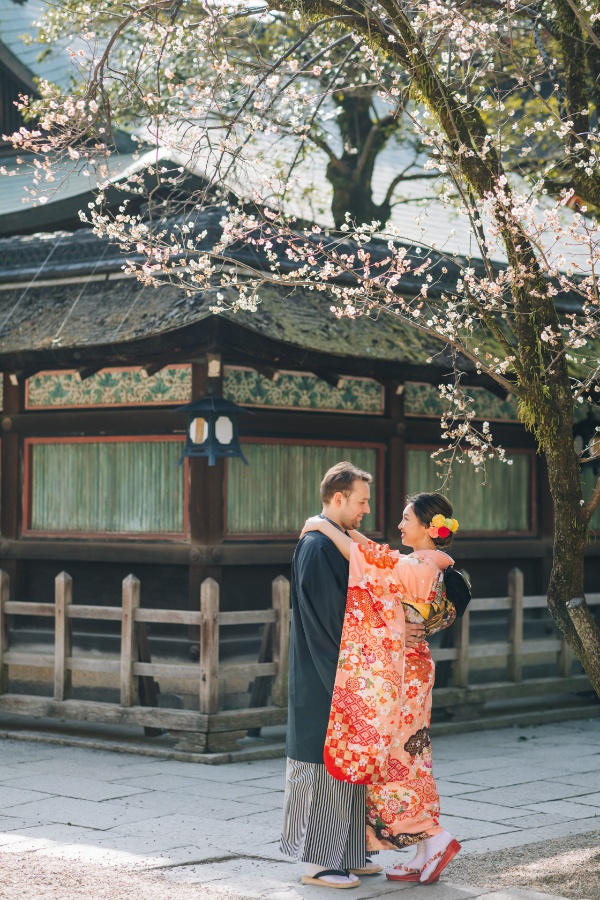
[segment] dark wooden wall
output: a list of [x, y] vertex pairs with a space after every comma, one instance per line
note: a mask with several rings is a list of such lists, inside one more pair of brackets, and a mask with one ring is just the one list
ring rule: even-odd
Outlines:
[[[281, 574], [288, 576], [294, 541], [225, 541], [223, 537], [223, 460], [210, 468], [204, 458], [190, 461], [189, 542], [85, 539], [21, 539], [22, 443], [25, 436], [165, 434], [184, 431], [186, 418], [166, 409], [25, 411], [23, 385], [5, 376], [1, 452], [1, 566], [11, 574], [13, 596], [28, 600], [51, 600], [55, 575], [64, 568], [74, 577], [76, 602], [115, 603], [120, 595], [121, 579], [132, 572], [142, 580], [142, 604], [198, 609], [201, 581], [211, 576], [221, 584], [221, 608], [235, 610], [269, 606], [272, 579]], [[380, 417], [306, 411], [258, 410], [242, 422], [244, 435], [276, 439], [381, 441], [386, 446], [383, 496], [385, 539], [393, 546], [400, 547], [397, 527], [406, 498], [404, 460], [406, 448], [413, 444], [437, 444], [441, 438], [438, 420], [405, 418], [403, 392], [394, 381], [386, 387], [385, 414]], [[470, 571], [475, 594], [482, 596], [504, 595], [508, 571], [517, 564], [525, 574], [525, 593], [543, 593], [550, 571], [552, 548], [552, 510], [543, 461], [537, 458], [537, 532], [529, 538], [457, 537], [453, 551], [459, 565]], [[209, 379], [205, 362], [192, 363], [192, 397], [222, 392], [222, 372]], [[494, 425], [494, 437], [507, 448], [532, 448], [532, 439], [519, 424], [503, 423]], [[600, 590], [600, 542], [590, 545], [586, 577], [588, 590]], [[218, 348], [213, 348], [212, 357], [218, 358]], [[190, 631], [190, 641], [198, 638]]]

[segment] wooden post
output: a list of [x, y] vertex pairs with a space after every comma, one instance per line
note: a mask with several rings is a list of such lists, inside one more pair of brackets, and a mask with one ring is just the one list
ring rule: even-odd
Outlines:
[[456, 660], [454, 660], [452, 672], [452, 681], [455, 686], [460, 687], [467, 687], [469, 679], [469, 645], [470, 623], [470, 613], [468, 607], [463, 616], [454, 622], [455, 645], [457, 652]]
[[[208, 466], [208, 459], [195, 457], [188, 460], [190, 552], [189, 577], [189, 610], [198, 610], [198, 599], [202, 582], [207, 578], [214, 578], [219, 585], [222, 580], [222, 550], [224, 523], [224, 499], [225, 459], [219, 458], [214, 466]], [[204, 363], [191, 363], [192, 401], [205, 396], [222, 397], [223, 368], [213, 351], [210, 355], [210, 375], [208, 358]], [[198, 626], [189, 626], [189, 637], [194, 646], [199, 640]]]
[[508, 664], [508, 676], [511, 681], [518, 682], [522, 681], [522, 655], [523, 633], [523, 600], [524, 580], [522, 571], [514, 567], [508, 574], [508, 595], [511, 602], [511, 608], [509, 622], [509, 641], [511, 648]]
[[5, 603], [9, 601], [10, 597], [10, 577], [6, 571], [0, 569], [0, 693], [8, 693], [8, 666], [4, 660], [4, 655], [9, 651], [9, 640], [7, 616], [5, 612]]
[[25, 407], [25, 380], [21, 377], [16, 384], [11, 380], [9, 372], [5, 372], [3, 379], [3, 397], [1, 423], [2, 437], [0, 444], [0, 530], [2, 537], [2, 566], [10, 577], [11, 600], [19, 599], [23, 563], [21, 559], [14, 558], [10, 546], [10, 541], [18, 541], [21, 535], [22, 494], [23, 489], [21, 472], [22, 464], [22, 437], [14, 428], [14, 417], [18, 416]]
[[274, 579], [272, 586], [272, 605], [277, 615], [275, 626], [273, 645], [273, 661], [278, 666], [272, 689], [272, 701], [275, 706], [283, 707], [287, 706], [288, 698], [288, 676], [290, 632], [290, 583], [284, 576], [280, 575]]
[[385, 393], [386, 399], [386, 414], [394, 423], [394, 430], [387, 442], [385, 466], [385, 491], [380, 494], [385, 504], [384, 517], [385, 538], [391, 547], [400, 548], [401, 544], [400, 534], [398, 530], [399, 513], [404, 507], [406, 496], [405, 469], [405, 429], [404, 406], [404, 384], [386, 385]]
[[219, 585], [213, 578], [207, 578], [201, 584], [201, 622], [200, 645], [200, 699], [199, 708], [201, 713], [208, 714], [216, 713], [218, 708], [219, 694], [218, 670], [219, 664]]
[[72, 683], [71, 672], [67, 667], [67, 660], [72, 654], [71, 625], [68, 616], [68, 608], [72, 602], [72, 579], [70, 575], [63, 571], [55, 578], [55, 645], [54, 678], [54, 698], [57, 702], [70, 698]]
[[120, 675], [120, 705], [126, 707], [138, 705], [138, 686], [137, 679], [134, 675], [134, 663], [137, 659], [137, 650], [136, 631], [134, 618], [135, 610], [140, 604], [140, 580], [130, 573], [122, 582], [122, 623], [121, 646]]
[[564, 637], [562, 637], [560, 649], [558, 655], [558, 674], [562, 677], [566, 678], [572, 676], [572, 668], [575, 656]]

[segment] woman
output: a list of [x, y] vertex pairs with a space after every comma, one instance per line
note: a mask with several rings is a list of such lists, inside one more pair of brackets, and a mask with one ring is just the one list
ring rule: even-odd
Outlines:
[[[425, 637], [449, 625], [457, 613], [446, 599], [443, 587], [443, 572], [454, 564], [445, 552], [458, 526], [450, 502], [440, 493], [421, 493], [409, 498], [399, 526], [403, 544], [414, 549], [408, 556], [373, 543], [355, 530], [345, 534], [320, 516], [307, 521], [303, 532], [320, 529], [350, 561], [349, 592], [325, 752], [325, 763], [330, 774], [340, 780], [367, 783], [367, 850], [375, 851], [416, 845], [416, 853], [408, 864], [395, 867], [386, 874], [389, 880], [434, 882], [460, 849], [460, 844], [439, 825], [439, 799], [433, 775], [429, 734], [434, 667]], [[411, 647], [404, 638], [406, 621], [416, 626], [420, 642]]]

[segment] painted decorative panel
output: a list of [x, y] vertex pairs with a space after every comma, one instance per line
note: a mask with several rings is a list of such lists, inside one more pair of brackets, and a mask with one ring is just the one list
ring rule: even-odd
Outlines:
[[352, 413], [384, 414], [384, 391], [380, 384], [369, 379], [344, 378], [340, 387], [335, 387], [314, 375], [290, 372], [279, 372], [274, 381], [248, 368], [225, 367], [223, 391], [226, 398], [241, 405], [306, 410], [317, 410]]
[[[581, 473], [583, 489], [583, 496], [586, 501], [590, 500], [597, 481], [597, 477], [594, 473], [591, 464], [584, 464], [581, 468]], [[598, 507], [591, 519], [590, 527], [594, 530], [600, 530], [600, 507]]]
[[[415, 416], [431, 416], [440, 417], [448, 408], [448, 404], [442, 399], [436, 386], [422, 383], [405, 383], [405, 414]], [[517, 400], [513, 398], [504, 401], [495, 395], [481, 388], [466, 388], [467, 393], [474, 398], [477, 417], [490, 421], [497, 420], [518, 420]]]
[[113, 440], [37, 441], [28, 442], [29, 492], [29, 530], [33, 532], [72, 534], [183, 534], [185, 530], [185, 467], [176, 467], [184, 443], [180, 440]]
[[531, 458], [529, 454], [513, 454], [511, 466], [496, 460], [489, 460], [487, 467], [487, 484], [483, 485], [483, 474], [476, 471], [470, 463], [455, 464], [451, 484], [441, 489], [439, 474], [440, 468], [431, 457], [431, 449], [417, 449], [407, 451], [407, 490], [409, 494], [425, 491], [441, 490], [453, 504], [455, 517], [459, 520], [461, 532], [530, 532]]
[[[243, 442], [243, 449], [250, 465], [245, 467], [240, 460], [227, 460], [227, 491], [226, 506], [228, 534], [256, 536], [263, 534], [298, 535], [306, 518], [321, 511], [319, 486], [325, 472], [338, 461], [349, 459], [360, 468], [372, 473], [375, 481], [377, 477], [378, 449], [370, 447], [361, 447], [259, 443]], [[375, 531], [377, 521], [376, 486], [372, 484], [370, 514], [364, 518], [361, 528], [368, 532]]]
[[42, 372], [28, 379], [26, 405], [31, 409], [53, 407], [93, 407], [130, 405], [183, 404], [191, 401], [191, 367], [187, 365], [172, 365], [151, 376], [146, 376], [140, 368], [129, 368], [104, 370], [83, 380], [78, 380], [75, 372]]

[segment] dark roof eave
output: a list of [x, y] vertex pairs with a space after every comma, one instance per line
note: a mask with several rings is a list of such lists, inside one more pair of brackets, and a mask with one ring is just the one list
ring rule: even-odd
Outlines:
[[[21, 372], [26, 376], [45, 370], [134, 365], [164, 360], [165, 364], [196, 359], [209, 349], [220, 350], [225, 363], [234, 364], [242, 356], [244, 364], [251, 366], [253, 361], [259, 364], [280, 365], [306, 371], [327, 372], [338, 375], [353, 375], [373, 378], [380, 381], [401, 383], [411, 381], [438, 384], [441, 379], [453, 377], [450, 361], [440, 359], [429, 364], [408, 363], [313, 350], [264, 336], [222, 316], [212, 316], [198, 322], [170, 331], [165, 331], [119, 344], [109, 344], [24, 351], [8, 354], [0, 352], [0, 371]], [[478, 375], [474, 370], [465, 370], [464, 379], [465, 384], [483, 387], [497, 392], [499, 386], [487, 376]]]

